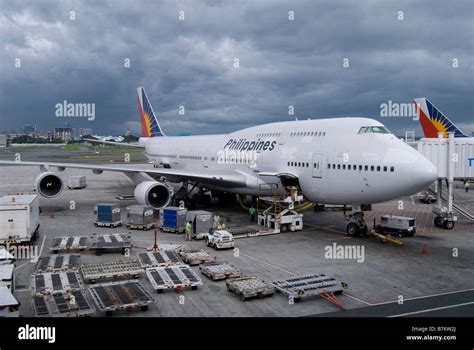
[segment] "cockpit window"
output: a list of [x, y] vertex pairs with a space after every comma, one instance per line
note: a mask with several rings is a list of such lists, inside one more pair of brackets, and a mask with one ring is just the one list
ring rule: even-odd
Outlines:
[[361, 127], [359, 131], [359, 134], [368, 133], [376, 133], [389, 134], [390, 132], [386, 127], [382, 126], [368, 126], [364, 127]]

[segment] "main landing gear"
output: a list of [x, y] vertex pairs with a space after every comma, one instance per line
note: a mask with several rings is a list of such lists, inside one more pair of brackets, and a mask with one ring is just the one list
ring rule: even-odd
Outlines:
[[351, 214], [347, 215], [344, 208], [344, 213], [346, 220], [351, 220], [346, 227], [346, 231], [349, 236], [367, 236], [368, 232], [368, 227], [364, 219], [364, 213], [361, 209], [361, 206], [353, 205]]

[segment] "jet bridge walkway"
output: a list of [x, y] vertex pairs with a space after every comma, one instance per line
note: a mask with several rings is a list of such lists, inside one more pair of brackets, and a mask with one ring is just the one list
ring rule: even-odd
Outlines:
[[[448, 229], [453, 229], [457, 218], [454, 214], [453, 209], [474, 222], [474, 214], [454, 203], [453, 194], [454, 180], [468, 180], [474, 178], [474, 138], [455, 138], [453, 133], [449, 133], [449, 138], [443, 138], [443, 133], [439, 133], [439, 138], [422, 138], [416, 145], [417, 150], [434, 164], [438, 171], [438, 179], [436, 183], [435, 191], [437, 195], [437, 205], [433, 207], [433, 212], [435, 216], [434, 222], [436, 226]], [[446, 197], [442, 196], [443, 181], [446, 181], [448, 192]], [[447, 203], [447, 207], [442, 206], [443, 198]]]

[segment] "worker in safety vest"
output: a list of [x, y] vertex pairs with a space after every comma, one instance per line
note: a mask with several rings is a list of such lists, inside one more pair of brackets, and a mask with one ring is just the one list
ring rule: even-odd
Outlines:
[[470, 184], [468, 179], [466, 179], [464, 183], [465, 192], [468, 193]]
[[188, 241], [188, 240], [191, 241], [192, 224], [192, 222], [190, 221], [186, 224], [185, 231], [185, 240]]
[[251, 222], [255, 222], [256, 210], [253, 206], [253, 205], [249, 208], [250, 220]]

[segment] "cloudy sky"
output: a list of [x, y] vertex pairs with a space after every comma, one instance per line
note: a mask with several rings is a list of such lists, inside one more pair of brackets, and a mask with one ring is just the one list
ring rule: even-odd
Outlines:
[[[380, 116], [380, 104], [390, 100], [400, 103], [410, 102], [412, 98], [425, 96], [468, 133], [474, 131], [474, 4], [473, 0], [459, 1], [284, 1], [218, 1], [151, 1], [20, 1], [0, 0], [0, 130], [19, 130], [24, 124], [35, 124], [42, 130], [63, 126], [66, 119], [54, 116], [57, 102], [95, 103], [96, 117], [94, 121], [77, 118], [67, 119], [72, 127], [90, 127], [98, 134], [123, 134], [128, 127], [138, 135], [139, 127], [135, 87], [144, 86], [166, 132], [199, 134], [226, 132], [265, 122], [336, 116], [367, 116], [378, 119], [400, 135], [405, 130], [419, 130], [418, 123], [409, 118], [384, 118]], [[185, 115], [179, 115], [179, 106], [185, 106]], [[289, 106], [294, 106], [295, 116], [289, 115]], [[344, 59], [348, 59], [349, 67], [343, 67]]]

